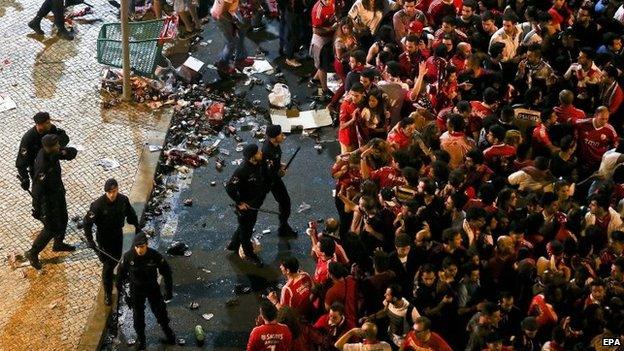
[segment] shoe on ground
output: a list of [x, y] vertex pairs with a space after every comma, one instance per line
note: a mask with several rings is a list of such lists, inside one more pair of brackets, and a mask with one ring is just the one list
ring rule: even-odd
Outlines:
[[142, 340], [137, 342], [135, 346], [135, 350], [137, 351], [141, 351], [146, 350], [146, 342]]
[[313, 79], [310, 79], [307, 85], [309, 88], [313, 88], [317, 87], [320, 83], [320, 80], [312, 78]]
[[106, 294], [105, 292], [104, 303], [107, 306], [111, 306], [112, 304], [112, 293], [108, 292]]
[[61, 38], [62, 39], [70, 41], [74, 39], [74, 34], [64, 29], [58, 31], [57, 36]]
[[217, 63], [215, 66], [216, 66], [219, 73], [219, 74], [224, 75], [235, 75], [237, 70], [228, 64]]
[[44, 32], [41, 27], [40, 22], [41, 24], [41, 19], [37, 18], [35, 18], [28, 23], [28, 27], [32, 29], [36, 34], [43, 35], [44, 33]]
[[285, 60], [286, 64], [292, 67], [300, 67], [302, 64], [298, 61], [296, 59], [292, 58], [293, 59], [287, 59]]
[[278, 236], [281, 237], [295, 237], [298, 235], [297, 232], [288, 225], [281, 227], [278, 230]]
[[53, 251], [56, 252], [72, 252], [76, 250], [76, 247], [72, 245], [67, 244], [62, 242], [63, 243], [55, 244], [53, 246]]
[[254, 64], [254, 60], [251, 58], [243, 58], [245, 59], [237, 60], [235, 63], [235, 68], [241, 71], [246, 67], [250, 67], [251, 66]]
[[42, 266], [37, 256], [33, 255], [30, 251], [26, 251], [24, 254], [24, 257], [29, 261], [31, 266], [36, 269], [38, 270], [42, 269]]
[[226, 247], [225, 249], [228, 251], [230, 251], [234, 252], [238, 251], [238, 247], [236, 247], [231, 241]]
[[170, 326], [168, 329], [164, 331], [165, 333], [165, 339], [163, 340], [165, 344], [170, 345], [175, 345], [176, 343], [176, 337], [174, 333], [171, 329]]

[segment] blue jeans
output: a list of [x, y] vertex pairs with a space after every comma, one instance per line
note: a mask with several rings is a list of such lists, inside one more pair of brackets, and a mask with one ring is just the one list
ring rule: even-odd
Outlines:
[[236, 61], [241, 60], [247, 57], [247, 53], [244, 45], [245, 33], [247, 27], [241, 25], [235, 21], [229, 13], [224, 13], [217, 22], [217, 25], [222, 32], [225, 40], [225, 43], [219, 59], [218, 63], [222, 65], [229, 65], [233, 57]]

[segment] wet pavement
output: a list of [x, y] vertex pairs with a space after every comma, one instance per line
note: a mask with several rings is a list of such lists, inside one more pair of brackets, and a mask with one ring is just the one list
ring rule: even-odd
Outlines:
[[[299, 258], [305, 271], [312, 272], [314, 267], [310, 254], [310, 242], [304, 231], [308, 222], [336, 215], [332, 196], [333, 182], [329, 170], [339, 149], [332, 126], [320, 130], [319, 136], [324, 150], [316, 151], [314, 139], [302, 134], [290, 134], [282, 147], [284, 162], [291, 156], [297, 147], [301, 149], [284, 179], [292, 200], [291, 225], [299, 231], [299, 237], [287, 240], [277, 237], [278, 220], [274, 214], [259, 213], [255, 234], [259, 234], [268, 229], [272, 231], [259, 238], [263, 248], [260, 253], [266, 267], [257, 268], [224, 249], [236, 227], [236, 218], [230, 206], [231, 202], [223, 186], [236, 167], [231, 162], [242, 157], [235, 149], [237, 142], [231, 137], [225, 137], [218, 148], [229, 150], [229, 155], [221, 153], [219, 157], [225, 160], [226, 167], [220, 172], [216, 170], [214, 157], [209, 160], [207, 165], [169, 179], [168, 183], [175, 183], [178, 190], [167, 199], [173, 209], [156, 219], [159, 237], [151, 243], [163, 253], [173, 242], [179, 241], [188, 245], [191, 256], [165, 256], [171, 264], [174, 274], [174, 298], [168, 305], [169, 315], [178, 337], [187, 340], [184, 349], [225, 350], [245, 350], [247, 338], [257, 315], [259, 301], [268, 289], [284, 282], [277, 264], [281, 258], [291, 255]], [[313, 70], [309, 61], [307, 66], [292, 72], [288, 67], [281, 70], [294, 98], [299, 104], [301, 110], [307, 110], [312, 100], [307, 97], [313, 92], [302, 78]], [[234, 87], [237, 96], [245, 96], [246, 101], [260, 100], [263, 107], [268, 107], [266, 84], [276, 82], [276, 77], [258, 74], [265, 84], [246, 86], [243, 80], [219, 82], [218, 87]], [[212, 22], [206, 26], [204, 41], [213, 40], [208, 46], [199, 46], [193, 55], [209, 64], [213, 63], [222, 43], [221, 36]], [[132, 326], [131, 312], [123, 305], [119, 337], [103, 349], [125, 350], [132, 348], [126, 343], [135, 336]], [[275, 66], [283, 66], [283, 61], [273, 61], [277, 54], [276, 29], [272, 24], [266, 33], [257, 33], [251, 37], [258, 41], [262, 50], [268, 50], [267, 57]], [[166, 347], [158, 342], [162, 334], [151, 313], [146, 312], [148, 348], [174, 350], [182, 347], [176, 346]], [[198, 346], [194, 339], [194, 327], [201, 324], [207, 334], [204, 346]], [[250, 122], [267, 123], [265, 118], [248, 118], [233, 124], [239, 127]], [[238, 135], [246, 142], [258, 142], [249, 131], [239, 131]], [[277, 204], [269, 193], [263, 207], [272, 210], [277, 210]], [[204, 70], [204, 76], [208, 81], [215, 78], [214, 72]], [[304, 202], [312, 207], [298, 214], [297, 209]], [[251, 55], [257, 51], [256, 43], [247, 42]], [[183, 206], [186, 199], [192, 199], [192, 206]], [[193, 310], [188, 306], [194, 302], [200, 306]], [[238, 294], [247, 287], [251, 287], [251, 292]], [[204, 319], [203, 314], [213, 314], [209, 320]], [[174, 57], [178, 62], [185, 57]]]

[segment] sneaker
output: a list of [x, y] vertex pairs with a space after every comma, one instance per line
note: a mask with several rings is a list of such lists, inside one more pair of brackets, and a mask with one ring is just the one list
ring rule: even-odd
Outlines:
[[286, 64], [292, 67], [300, 67], [302, 64], [300, 62], [293, 58], [294, 59], [287, 59], [285, 60]]
[[61, 242], [61, 243], [53, 245], [53, 251], [56, 252], [71, 252], [76, 250], [76, 247], [72, 245], [67, 244], [63, 242]]
[[57, 36], [61, 38], [62, 39], [70, 41], [74, 39], [74, 34], [64, 29], [58, 31]]
[[40, 25], [41, 21], [42, 20], [36, 17], [28, 23], [28, 27], [30, 27], [36, 34], [43, 35], [44, 33]]
[[36, 269], [39, 270], [43, 267], [42, 266], [37, 256], [33, 255], [30, 251], [26, 251], [24, 254], [24, 257], [29, 261], [31, 266]]

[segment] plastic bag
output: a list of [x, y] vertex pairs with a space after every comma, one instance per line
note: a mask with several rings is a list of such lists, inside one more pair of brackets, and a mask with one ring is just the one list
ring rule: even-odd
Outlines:
[[283, 108], [289, 105], [291, 101], [291, 95], [288, 86], [284, 84], [280, 83], [276, 83], [273, 88], [271, 93], [269, 93], [268, 98], [271, 105], [278, 107]]

